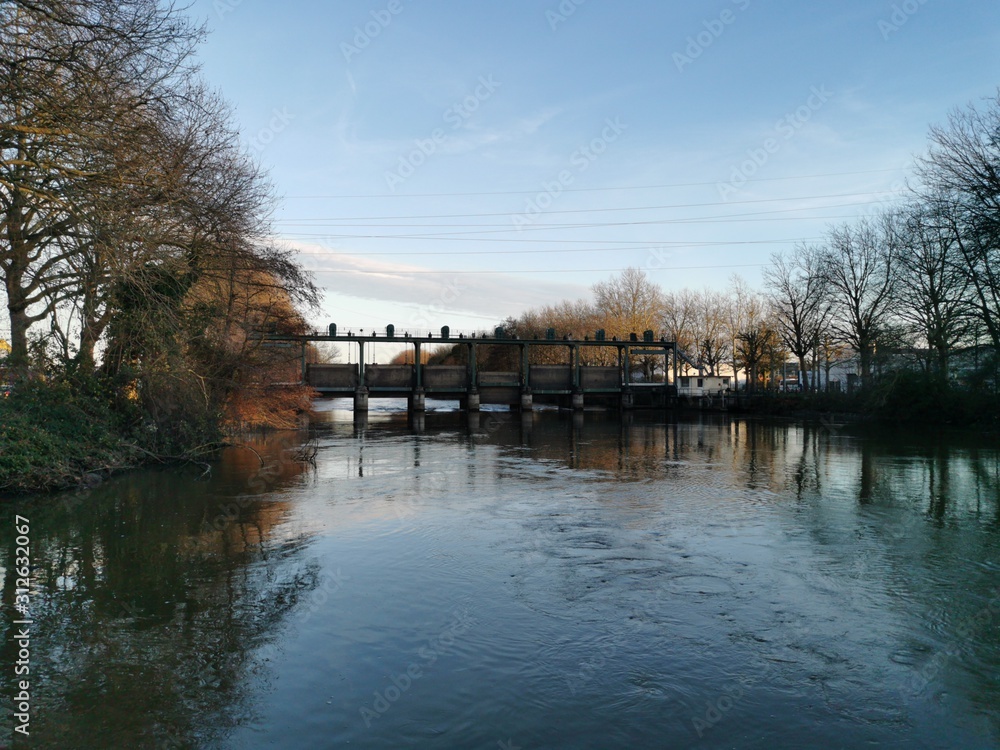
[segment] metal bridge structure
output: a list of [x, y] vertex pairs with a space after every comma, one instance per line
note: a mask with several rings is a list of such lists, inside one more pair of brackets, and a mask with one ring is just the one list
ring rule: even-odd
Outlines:
[[[602, 330], [582, 339], [556, 338], [551, 328], [544, 339], [515, 339], [499, 327], [491, 334], [452, 335], [448, 327], [442, 328], [439, 335], [416, 336], [396, 333], [394, 326], [387, 326], [382, 333], [341, 333], [333, 323], [325, 333], [314, 332], [302, 335], [264, 335], [265, 341], [302, 346], [302, 382], [325, 397], [352, 397], [355, 412], [367, 412], [370, 398], [406, 398], [409, 411], [424, 412], [427, 399], [458, 400], [464, 410], [477, 411], [482, 404], [502, 404], [528, 412], [537, 404], [554, 404], [576, 410], [597, 404], [625, 409], [671, 405], [677, 397], [677, 344], [661, 339], [655, 340], [652, 331], [630, 335], [628, 339], [606, 338]], [[348, 346], [351, 360], [357, 352], [356, 364], [308, 364], [306, 354], [308, 344], [322, 342]], [[498, 372], [479, 368], [481, 347], [513, 347], [519, 367], [515, 370]], [[366, 350], [381, 344], [401, 345], [413, 351], [413, 364], [365, 364]], [[465, 365], [431, 365], [421, 362], [427, 347], [444, 344], [466, 348]], [[633, 376], [634, 364], [640, 357], [662, 358], [663, 382], [645, 382]], [[596, 347], [611, 351], [615, 366], [585, 365], [583, 352]], [[532, 351], [563, 349], [565, 364], [532, 364]]]

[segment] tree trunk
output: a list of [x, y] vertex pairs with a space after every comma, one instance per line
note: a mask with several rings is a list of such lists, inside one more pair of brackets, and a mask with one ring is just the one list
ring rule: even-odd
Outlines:
[[950, 372], [948, 347], [946, 346], [939, 346], [937, 351], [938, 359], [938, 375], [942, 384], [946, 386], [948, 384]]
[[871, 350], [866, 344], [860, 347], [859, 353], [861, 374], [861, 388], [866, 388], [870, 383], [871, 376], [872, 354]]
[[28, 364], [28, 354], [27, 333], [31, 322], [25, 310], [9, 307], [8, 311], [11, 327], [11, 351], [8, 357], [9, 364], [15, 368], [26, 368]]

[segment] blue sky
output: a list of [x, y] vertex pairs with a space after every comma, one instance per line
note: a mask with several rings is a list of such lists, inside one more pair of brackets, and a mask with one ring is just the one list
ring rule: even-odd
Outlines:
[[1000, 9], [995, 2], [843, 0], [833, 3], [750, 0], [700, 2], [575, 0], [446, 3], [423, 0], [266, 3], [262, 0], [197, 0], [190, 11], [212, 28], [201, 54], [205, 77], [233, 103], [244, 138], [269, 171], [283, 202], [274, 211], [278, 235], [297, 249], [327, 294], [318, 322], [377, 329], [392, 321], [400, 330], [481, 329], [531, 306], [588, 296], [591, 285], [630, 265], [642, 268], [665, 289], [724, 287], [735, 272], [756, 284], [771, 253], [821, 238], [825, 226], [873, 211], [901, 188], [932, 124], [943, 122], [949, 110], [995, 93], [1000, 81]]

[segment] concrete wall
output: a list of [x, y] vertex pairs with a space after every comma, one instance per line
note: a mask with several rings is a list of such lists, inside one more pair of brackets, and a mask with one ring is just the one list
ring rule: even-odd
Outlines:
[[621, 376], [620, 369], [616, 366], [607, 367], [599, 366], [589, 366], [581, 368], [581, 386], [585, 389], [620, 389], [621, 385]]
[[547, 390], [570, 390], [573, 386], [573, 370], [571, 366], [565, 365], [532, 365], [530, 369], [530, 385], [532, 389]]
[[427, 388], [461, 390], [466, 390], [468, 386], [468, 371], [466, 366], [433, 365], [422, 367], [422, 384]]
[[486, 387], [494, 385], [501, 385], [518, 384], [520, 381], [520, 376], [518, 372], [490, 372], [480, 371], [478, 374], [478, 385], [481, 387]]
[[365, 373], [365, 383], [370, 388], [411, 388], [414, 382], [414, 369], [412, 365], [367, 365]]
[[515, 404], [519, 402], [521, 391], [520, 387], [509, 387], [511, 388], [499, 387], [481, 386], [479, 391], [482, 404]]
[[357, 365], [345, 364], [308, 364], [307, 369], [307, 383], [316, 388], [340, 388], [353, 390], [357, 387], [359, 379], [358, 369]]

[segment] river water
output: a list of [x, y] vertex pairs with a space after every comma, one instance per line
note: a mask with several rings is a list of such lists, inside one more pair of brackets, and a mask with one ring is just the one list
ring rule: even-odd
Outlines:
[[197, 466], [131, 473], [84, 492], [6, 501], [0, 548], [4, 566], [3, 739], [11, 737], [15, 686], [16, 513], [28, 523], [33, 569], [30, 602], [30, 747], [45, 748], [687, 748], [1000, 748], [1000, 451], [984, 438], [863, 433], [841, 424], [779, 424], [718, 417], [675, 421], [651, 415], [434, 411], [415, 424], [402, 414], [374, 411], [359, 425], [339, 402], [325, 402], [312, 430], [268, 436], [226, 451], [207, 474]]

